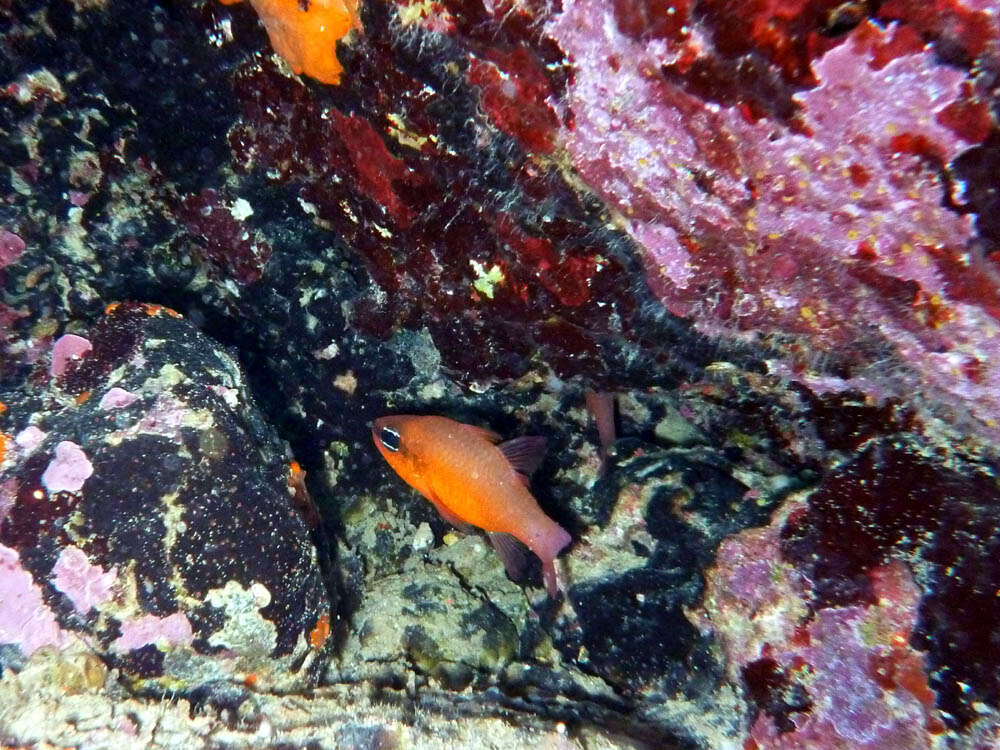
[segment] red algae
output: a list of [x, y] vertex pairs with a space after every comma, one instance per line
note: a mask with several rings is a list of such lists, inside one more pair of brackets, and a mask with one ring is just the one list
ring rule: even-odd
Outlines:
[[[245, 116], [229, 135], [238, 171], [262, 170], [271, 181], [292, 186], [301, 204], [322, 227], [336, 231], [363, 259], [378, 289], [352, 302], [351, 323], [383, 338], [401, 326], [426, 325], [448, 366], [465, 377], [517, 377], [533, 347], [540, 347], [562, 374], [585, 372], [599, 378], [605, 370], [595, 339], [635, 310], [620, 261], [608, 252], [606, 234], [559, 174], [534, 164], [529, 152], [508, 151], [512, 143], [483, 141], [491, 129], [465, 133], [474, 122], [486, 124], [492, 113], [465, 113], [444, 102], [431, 73], [413, 68], [403, 72], [391, 62], [379, 24], [390, 20], [376, 13], [352, 71], [353, 86], [369, 94], [359, 110], [317, 101], [303, 84], [277, 74], [273, 65], [250, 66], [237, 73], [234, 84]], [[498, 31], [491, 47], [477, 43], [476, 59], [488, 67], [489, 75], [512, 75], [510, 84], [517, 90], [516, 72], [528, 75], [524, 90], [557, 91], [558, 82], [539, 73], [542, 57], [502, 51], [503, 31]], [[469, 86], [471, 97], [484, 93]], [[388, 123], [385, 133], [375, 123]], [[505, 175], [498, 181], [483, 177]]]
[[596, 254], [585, 248], [579, 249], [580, 255], [574, 254], [560, 259], [554, 244], [548, 239], [529, 236], [518, 228], [512, 217], [501, 215], [497, 223], [499, 237], [515, 252], [518, 259], [528, 268], [534, 268], [539, 280], [564, 306], [573, 307], [581, 305], [590, 299], [590, 280], [594, 277], [600, 262]]
[[831, 13], [844, 4], [839, 0], [753, 0], [746, 2], [735, 0], [709, 0], [698, 5], [713, 33], [716, 46], [721, 54], [736, 56], [753, 51], [762, 55], [777, 66], [791, 83], [815, 83], [810, 66], [811, 60], [836, 44], [822, 33], [828, 28]]
[[391, 218], [402, 228], [409, 226], [415, 216], [415, 211], [403, 201], [395, 184], [411, 189], [419, 186], [419, 179], [411, 168], [401, 159], [393, 155], [388, 149], [382, 139], [367, 120], [356, 116], [347, 116], [331, 108], [328, 112], [335, 129], [344, 143], [350, 145], [351, 159], [362, 190], [385, 209]]
[[271, 253], [270, 244], [250, 228], [247, 221], [253, 212], [251, 206], [244, 200], [237, 199], [228, 201], [215, 190], [205, 188], [196, 194], [185, 196], [177, 213], [186, 225], [199, 254], [214, 267], [243, 284], [253, 283], [262, 277], [264, 267]]
[[969, 62], [987, 51], [989, 41], [1000, 38], [1000, 18], [995, 3], [985, 3], [974, 0], [936, 0], [929, 2], [922, 0], [889, 0], [879, 5], [878, 17], [886, 21], [900, 21], [911, 27], [926, 39], [945, 43], [952, 56], [958, 51]]
[[686, 36], [691, 32], [688, 26], [692, 0], [613, 0], [614, 18], [618, 28], [621, 32], [636, 40], [667, 39]]
[[555, 133], [559, 123], [556, 113], [549, 101], [552, 95], [548, 81], [538, 64], [524, 48], [519, 47], [511, 52], [492, 51], [487, 61], [473, 57], [470, 61], [467, 75], [470, 82], [480, 87], [482, 92], [482, 105], [495, 125], [504, 132], [518, 139], [526, 149], [542, 154], [549, 154], [554, 150]]
[[937, 118], [939, 122], [949, 128], [961, 138], [970, 143], [978, 143], [984, 141], [988, 136], [994, 125], [992, 115], [988, 101], [976, 93], [971, 82], [963, 82], [961, 97], [947, 106], [938, 113]]

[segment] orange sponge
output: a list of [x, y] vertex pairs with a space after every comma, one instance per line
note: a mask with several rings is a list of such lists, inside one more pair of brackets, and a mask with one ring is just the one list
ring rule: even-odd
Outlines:
[[[360, 27], [356, 0], [250, 0], [266, 30], [273, 48], [290, 66], [295, 73], [303, 73], [324, 83], [338, 84], [342, 68], [335, 55], [335, 43], [352, 29]], [[227, 5], [241, 0], [220, 0]]]

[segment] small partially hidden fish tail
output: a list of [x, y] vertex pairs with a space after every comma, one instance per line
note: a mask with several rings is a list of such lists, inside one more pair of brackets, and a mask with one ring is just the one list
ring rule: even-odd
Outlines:
[[541, 559], [543, 577], [548, 594], [552, 598], [556, 597], [560, 588], [554, 562], [559, 552], [571, 543], [572, 539], [569, 533], [554, 521], [550, 521], [542, 532], [533, 538], [529, 547]]
[[587, 408], [593, 417], [597, 427], [600, 446], [601, 468], [600, 472], [602, 476], [607, 470], [610, 452], [616, 440], [615, 411], [615, 401], [612, 392], [589, 389], [586, 393], [585, 397]]

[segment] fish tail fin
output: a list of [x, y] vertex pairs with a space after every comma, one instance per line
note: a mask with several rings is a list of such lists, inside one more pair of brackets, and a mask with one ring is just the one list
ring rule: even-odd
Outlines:
[[541, 534], [537, 535], [532, 541], [530, 548], [541, 559], [543, 577], [546, 588], [551, 598], [556, 598], [560, 588], [554, 561], [559, 552], [572, 542], [572, 536], [558, 524], [552, 521]]
[[560, 588], [554, 559], [542, 562], [542, 570], [544, 583], [550, 599], [556, 599]]
[[613, 393], [606, 391], [596, 391], [589, 388], [585, 396], [587, 408], [593, 418], [597, 428], [599, 441], [601, 464], [600, 472], [602, 476], [607, 472], [610, 454], [616, 439], [615, 408], [615, 399]]

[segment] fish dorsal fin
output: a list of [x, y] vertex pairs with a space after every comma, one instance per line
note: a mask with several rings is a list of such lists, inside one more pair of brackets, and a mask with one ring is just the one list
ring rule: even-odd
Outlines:
[[497, 446], [512, 467], [521, 476], [526, 485], [530, 476], [538, 467], [544, 458], [546, 439], [540, 436], [523, 436], [503, 442]]
[[493, 444], [497, 444], [501, 438], [499, 434], [486, 428], [465, 424], [463, 427], [477, 437], [484, 439]]

